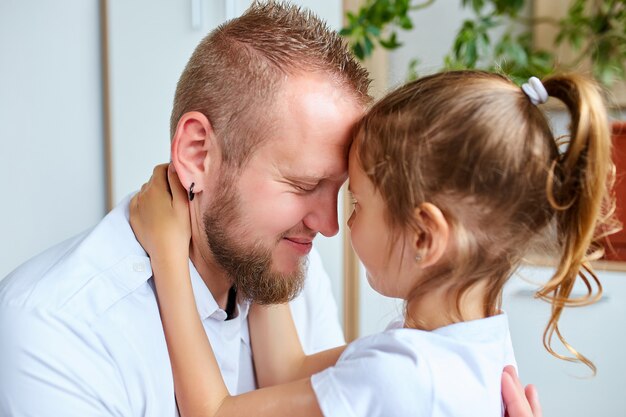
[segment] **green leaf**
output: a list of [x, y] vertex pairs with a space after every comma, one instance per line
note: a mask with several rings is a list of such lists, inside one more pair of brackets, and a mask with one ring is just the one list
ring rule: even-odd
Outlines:
[[390, 37], [389, 39], [385, 40], [381, 38], [380, 40], [379, 38], [379, 42], [384, 48], [392, 50], [397, 48], [401, 46], [402, 44], [397, 41], [397, 36], [396, 32], [393, 32]]
[[344, 27], [339, 31], [339, 35], [343, 37], [347, 37], [351, 35], [352, 34], [352, 30], [353, 29]]
[[469, 4], [473, 10], [476, 14], [479, 14], [482, 10], [485, 4], [485, 0], [464, 0], [462, 1], [463, 7], [467, 7]]
[[365, 55], [363, 47], [360, 42], [359, 44], [358, 41], [355, 45], [354, 43], [353, 50], [354, 54], [361, 60], [365, 59]]
[[364, 55], [365, 57], [369, 57], [371, 55], [374, 48], [373, 42], [371, 40], [368, 36], [365, 36], [364, 39]]
[[413, 29], [413, 23], [411, 19], [406, 15], [400, 18], [400, 27], [403, 29], [408, 30]]
[[495, 7], [496, 14], [501, 15], [507, 15], [513, 17], [517, 16], [524, 6], [526, 0], [491, 0]]
[[366, 32], [376, 37], [380, 36], [380, 30], [378, 27], [371, 25], [369, 25], [366, 30]]

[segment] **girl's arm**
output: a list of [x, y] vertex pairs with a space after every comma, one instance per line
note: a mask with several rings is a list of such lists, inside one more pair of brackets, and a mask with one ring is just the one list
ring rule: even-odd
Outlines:
[[159, 165], [155, 170], [152, 178], [133, 199], [130, 206], [132, 227], [139, 241], [150, 256], [159, 302], [160, 311], [173, 372], [175, 392], [182, 417], [201, 416], [239, 416], [243, 415], [268, 416], [290, 416], [297, 415], [318, 417], [322, 415], [314, 392], [308, 379], [253, 392], [239, 396], [230, 396], [224, 383], [216, 360], [198, 314], [189, 276], [188, 257], [190, 234], [189, 218], [186, 193], [172, 169]]
[[189, 278], [188, 258], [177, 259], [173, 256], [153, 259], [152, 264], [159, 302], [159, 307], [172, 367], [175, 391], [179, 408], [182, 416], [213, 416], [229, 394], [223, 380], [216, 360], [199, 317]]
[[266, 306], [252, 305], [249, 315], [250, 334], [257, 380], [259, 387], [266, 387], [289, 382], [308, 377], [330, 366], [334, 365], [346, 346], [341, 346], [336, 348], [323, 351], [313, 355], [305, 355], [302, 348], [288, 304]]
[[150, 180], [132, 200], [130, 206], [130, 223], [137, 238], [150, 257], [158, 297], [160, 313], [172, 366], [175, 390], [181, 414], [185, 416], [198, 415], [197, 410], [204, 410], [202, 415], [213, 416], [228, 394], [215, 358], [199, 317], [191, 285], [188, 261], [189, 257], [190, 231], [188, 206], [185, 192], [172, 168], [162, 165], [156, 167]]

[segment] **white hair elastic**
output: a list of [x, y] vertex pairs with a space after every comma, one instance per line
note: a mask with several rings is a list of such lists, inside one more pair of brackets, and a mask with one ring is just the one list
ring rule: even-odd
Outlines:
[[548, 95], [547, 91], [542, 83], [538, 78], [533, 76], [529, 78], [528, 82], [523, 84], [521, 87], [523, 91], [529, 98], [531, 102], [535, 105], [542, 104], [546, 103], [548, 99]]

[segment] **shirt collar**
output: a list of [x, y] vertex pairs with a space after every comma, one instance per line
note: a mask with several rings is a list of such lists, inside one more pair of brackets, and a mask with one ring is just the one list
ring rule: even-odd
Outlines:
[[[201, 319], [204, 320], [208, 318], [220, 321], [225, 321], [228, 313], [219, 307], [214, 297], [202, 279], [196, 268], [190, 260], [189, 265], [192, 286], [196, 304]], [[238, 318], [243, 321], [247, 318], [250, 304], [247, 300], [245, 300], [238, 294], [237, 298]]]
[[[134, 288], [152, 277], [152, 272], [148, 256], [135, 237], [129, 222], [129, 206], [133, 193], [124, 198], [105, 218], [97, 228], [105, 232], [102, 237], [100, 233], [94, 233], [105, 243], [99, 246], [99, 252], [94, 254], [94, 262], [102, 262], [107, 259], [114, 260], [125, 259], [118, 266], [134, 272], [126, 275], [131, 276], [124, 285]], [[209, 318], [224, 322], [227, 316], [225, 311], [219, 307], [212, 294], [200, 276], [190, 259], [189, 265], [192, 287], [198, 311], [202, 320]], [[244, 321], [247, 317], [250, 303], [237, 296], [238, 318]]]
[[132, 194], [125, 198], [97, 225], [85, 236], [81, 246], [81, 259], [89, 263], [90, 267], [98, 271], [115, 270], [119, 276], [125, 278], [115, 281], [125, 288], [133, 290], [147, 281], [152, 275], [149, 259], [144, 250], [136, 239], [129, 222], [129, 204]]

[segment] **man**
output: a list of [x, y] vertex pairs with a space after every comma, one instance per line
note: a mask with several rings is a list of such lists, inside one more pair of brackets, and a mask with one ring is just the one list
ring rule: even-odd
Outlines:
[[[171, 120], [171, 161], [189, 194], [192, 225], [190, 266], [196, 304], [230, 392], [239, 393], [256, 388], [246, 320], [249, 302], [277, 303], [295, 298], [291, 305], [299, 334], [308, 353], [342, 344], [334, 303], [318, 254], [310, 253], [308, 269], [304, 265], [317, 232], [330, 237], [338, 232], [337, 194], [347, 175], [347, 156], [351, 128], [369, 101], [367, 72], [351, 57], [341, 39], [316, 17], [291, 6], [271, 3], [253, 5], [244, 15], [218, 28], [199, 44], [179, 80]], [[177, 414], [169, 359], [159, 316], [149, 259], [128, 225], [128, 198], [90, 231], [54, 247], [26, 263], [0, 283], [0, 416], [171, 416]]]
[[[347, 175], [347, 155], [351, 128], [369, 101], [367, 72], [351, 57], [341, 39], [316, 17], [293, 6], [271, 3], [253, 5], [245, 14], [212, 32], [195, 50], [177, 86], [171, 122], [171, 159], [191, 197], [192, 239], [190, 255], [194, 291], [199, 311], [230, 391], [236, 393], [256, 388], [246, 320], [249, 302], [273, 303], [289, 301], [304, 289], [291, 305], [304, 348], [311, 352], [332, 347], [343, 343], [328, 279], [315, 252], [310, 255], [308, 269], [304, 265], [317, 232], [329, 236], [338, 233], [337, 194]], [[177, 414], [170, 365], [159, 316], [149, 259], [134, 237], [128, 222], [128, 199], [90, 231], [61, 244], [28, 261], [0, 283], [0, 415], [75, 416], [171, 416]]]

